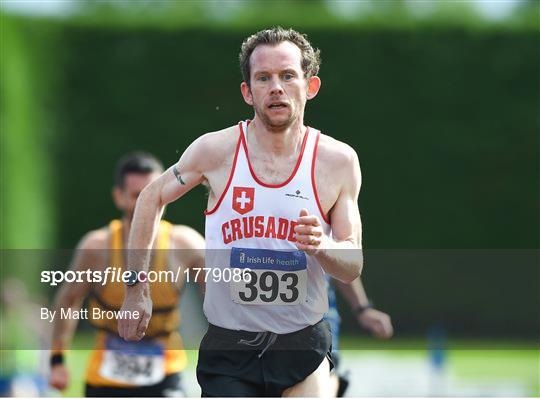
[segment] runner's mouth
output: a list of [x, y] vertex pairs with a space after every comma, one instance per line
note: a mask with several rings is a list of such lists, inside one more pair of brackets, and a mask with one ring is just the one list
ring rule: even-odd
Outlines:
[[281, 102], [274, 102], [276, 103], [271, 103], [268, 107], [268, 108], [273, 109], [283, 109], [288, 107], [289, 106], [285, 103]]

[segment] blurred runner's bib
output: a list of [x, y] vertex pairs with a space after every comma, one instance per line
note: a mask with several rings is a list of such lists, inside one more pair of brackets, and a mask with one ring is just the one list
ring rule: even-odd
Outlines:
[[160, 343], [152, 341], [146, 342], [128, 342], [118, 337], [107, 336], [106, 347], [103, 354], [103, 360], [99, 371], [101, 376], [117, 383], [135, 385], [139, 386], [156, 384], [165, 378], [164, 349]]
[[[179, 372], [186, 367], [187, 359], [178, 330], [180, 313], [177, 308], [179, 296], [179, 290], [173, 283], [165, 281], [150, 282], [153, 312], [144, 340], [136, 342], [125, 342], [118, 337], [117, 319], [97, 318], [90, 318], [90, 323], [99, 330], [96, 335], [94, 349], [91, 353], [86, 373], [86, 384], [99, 387], [132, 387], [153, 385], [160, 382], [168, 375]], [[89, 304], [89, 309], [112, 310], [120, 310], [124, 299], [125, 284], [113, 279], [106, 284], [93, 286]], [[151, 270], [160, 271], [167, 270], [167, 256], [170, 245], [171, 224], [161, 220], [151, 264]], [[108, 264], [124, 268], [125, 262], [125, 252], [123, 246], [123, 226], [121, 220], [114, 220], [109, 224], [110, 238], [108, 257]]]

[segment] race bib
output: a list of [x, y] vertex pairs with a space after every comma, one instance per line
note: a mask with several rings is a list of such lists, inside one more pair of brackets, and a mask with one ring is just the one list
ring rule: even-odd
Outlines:
[[162, 345], [156, 342], [127, 342], [118, 337], [107, 336], [106, 344], [100, 369], [100, 375], [105, 378], [112, 380], [116, 382], [140, 386], [151, 385], [158, 383], [165, 377], [164, 358], [164, 354]]
[[307, 261], [305, 253], [299, 250], [287, 251], [282, 251], [263, 249], [231, 248], [230, 268], [244, 269], [240, 281], [230, 281], [230, 291], [232, 300], [237, 303], [247, 305], [295, 305], [305, 302], [307, 294]]

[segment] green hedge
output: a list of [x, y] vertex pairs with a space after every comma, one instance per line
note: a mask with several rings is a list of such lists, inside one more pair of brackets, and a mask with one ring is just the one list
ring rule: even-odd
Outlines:
[[[402, 248], [538, 248], [538, 204], [539, 60], [538, 32], [423, 28], [419, 30], [349, 29], [342, 31], [309, 29], [310, 38], [322, 51], [322, 91], [308, 106], [306, 122], [353, 146], [359, 155], [363, 173], [363, 185], [360, 201], [366, 247], [383, 249]], [[240, 98], [237, 58], [240, 42], [252, 29], [175, 29], [102, 27], [55, 23], [58, 40], [50, 52], [40, 56], [54, 67], [54, 101], [44, 108], [54, 116], [56, 141], [51, 162], [56, 179], [50, 181], [55, 190], [56, 247], [72, 248], [86, 231], [101, 226], [117, 215], [111, 201], [112, 167], [122, 153], [140, 148], [157, 154], [167, 165], [175, 162], [182, 151], [197, 136], [252, 117], [252, 111]], [[523, 316], [535, 313], [538, 297], [538, 273], [534, 264], [521, 269], [511, 284], [508, 270], [481, 268], [475, 271], [490, 282], [471, 286], [460, 294], [459, 308], [447, 317], [458, 330], [467, 332], [460, 319], [466, 312], [481, 330], [509, 332], [504, 326], [510, 324], [516, 333], [531, 334], [539, 328], [538, 318]], [[368, 261], [365, 272], [370, 294], [399, 321], [435, 314], [454, 300], [450, 295], [435, 295], [436, 282], [418, 278], [423, 269], [398, 270], [399, 265], [373, 265]], [[168, 220], [189, 224], [203, 232], [205, 191], [198, 189], [167, 209]], [[484, 301], [486, 291], [509, 293], [494, 303]], [[34, 79], [49, 80], [49, 72], [35, 71]], [[403, 323], [406, 331], [418, 331], [419, 325]], [[451, 272], [451, 265], [440, 266], [442, 276]], [[468, 303], [482, 304], [470, 310]], [[38, 28], [28, 33], [39, 37]], [[410, 298], [410, 309], [402, 298]], [[520, 290], [528, 283], [532, 290]]]
[[[308, 104], [307, 122], [350, 144], [358, 151], [363, 171], [363, 189], [360, 202], [365, 228], [365, 246], [372, 248], [535, 248], [538, 244], [538, 183], [538, 68], [537, 34], [469, 34], [465, 32], [374, 32], [320, 33], [313, 31], [310, 38], [323, 50], [322, 89], [316, 100]], [[70, 28], [64, 32], [63, 78], [57, 109], [64, 139], [57, 164], [62, 177], [59, 200], [62, 218], [59, 241], [63, 247], [76, 244], [73, 239], [102, 219], [113, 216], [109, 196], [111, 168], [118, 156], [127, 150], [142, 148], [155, 152], [169, 165], [200, 134], [227, 126], [252, 116], [252, 110], [242, 102], [238, 88], [240, 80], [237, 64], [238, 45], [247, 32], [179, 32], [98, 30]], [[169, 218], [202, 228], [203, 191], [168, 209]]]
[[55, 157], [57, 133], [53, 126], [55, 119], [51, 112], [55, 111], [47, 107], [53, 106], [57, 80], [57, 71], [52, 66], [53, 59], [50, 55], [59, 53], [57, 30], [45, 24], [34, 26], [29, 23], [22, 25], [20, 21], [14, 20], [0, 13], [0, 46], [1, 50], [0, 65], [0, 119], [1, 141], [0, 166], [2, 183], [0, 200], [1, 216], [0, 248], [49, 248], [57, 243], [57, 217], [55, 177], [56, 171]]

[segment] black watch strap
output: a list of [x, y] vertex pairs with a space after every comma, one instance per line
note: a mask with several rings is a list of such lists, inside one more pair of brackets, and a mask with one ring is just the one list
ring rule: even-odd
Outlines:
[[373, 308], [373, 304], [370, 302], [366, 303], [368, 304], [358, 306], [353, 310], [353, 314], [356, 316], [357, 316], [363, 313], [365, 310]]
[[64, 362], [64, 357], [62, 353], [55, 353], [50, 356], [50, 365], [51, 367], [59, 364], [63, 364]]
[[139, 282], [138, 278], [138, 274], [137, 271], [133, 270], [128, 271], [124, 276], [128, 277], [124, 280], [127, 286], [131, 287], [135, 285]]

